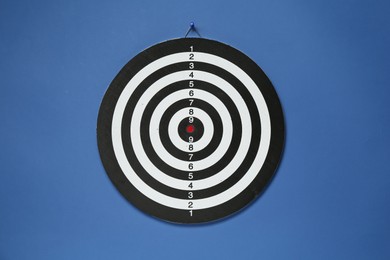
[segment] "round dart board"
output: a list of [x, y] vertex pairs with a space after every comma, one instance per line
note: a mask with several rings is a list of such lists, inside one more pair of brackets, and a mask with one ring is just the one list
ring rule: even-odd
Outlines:
[[201, 223], [220, 219], [238, 211], [247, 205], [257, 197], [270, 181], [280, 160], [284, 142], [284, 122], [282, 110], [278, 97], [270, 81], [261, 69], [249, 58], [241, 52], [220, 42], [201, 38], [183, 38], [160, 43], [143, 51], [126, 64], [112, 82], [103, 98], [98, 117], [97, 135], [100, 155], [108, 176], [123, 196], [141, 210], [153, 216], [170, 222], [183, 223]]

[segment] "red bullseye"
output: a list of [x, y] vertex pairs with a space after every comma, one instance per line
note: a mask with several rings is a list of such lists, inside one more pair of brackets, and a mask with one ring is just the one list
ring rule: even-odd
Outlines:
[[189, 133], [193, 133], [195, 130], [195, 126], [191, 124], [186, 127], [186, 132]]
[[200, 139], [201, 139], [203, 135], [204, 129], [203, 123], [198, 118], [192, 117], [187, 117], [182, 119], [178, 126], [177, 131], [177, 132], [182, 140], [186, 142], [190, 142], [188, 141], [191, 140], [191, 142], [196, 142]]

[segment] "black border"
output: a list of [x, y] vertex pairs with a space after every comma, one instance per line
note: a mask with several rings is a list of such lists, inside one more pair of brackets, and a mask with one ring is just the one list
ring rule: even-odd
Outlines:
[[[149, 48], [140, 53], [126, 64], [114, 79], [106, 92], [100, 107], [98, 118], [97, 133], [98, 147], [102, 162], [110, 179], [125, 198], [143, 211], [156, 217], [170, 222], [181, 223], [202, 223], [217, 220], [228, 216], [243, 208], [256, 198], [264, 189], [270, 181], [275, 172], [281, 158], [285, 139], [283, 111], [277, 94], [270, 81], [258, 65], [243, 53], [225, 44], [212, 40], [200, 38], [181, 38], [160, 43]], [[131, 78], [141, 69], [151, 62], [169, 54], [180, 52], [188, 52], [191, 45], [196, 46], [196, 51], [211, 53], [230, 61], [238, 66], [248, 74], [258, 86], [265, 99], [271, 117], [271, 141], [268, 153], [265, 161], [257, 176], [247, 188], [231, 200], [212, 208], [194, 211], [194, 217], [188, 219], [188, 210], [179, 210], [170, 208], [157, 203], [146, 197], [130, 183], [122, 172], [114, 156], [111, 138], [111, 122], [116, 103], [122, 91]]]

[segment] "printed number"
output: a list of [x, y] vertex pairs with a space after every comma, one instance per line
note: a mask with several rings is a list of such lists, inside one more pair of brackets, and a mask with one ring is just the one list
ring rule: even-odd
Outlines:
[[193, 163], [189, 163], [188, 167], [191, 171], [194, 167], [193, 166]]
[[188, 186], [188, 187], [192, 189], [193, 187], [192, 181]]
[[191, 210], [189, 212], [191, 218], [193, 215], [193, 211]]
[[194, 122], [194, 118], [192, 117], [193, 116], [189, 117], [189, 123], [193, 123]]
[[192, 47], [194, 46], [190, 46], [190, 50], [192, 53], [194, 48]]
[[189, 138], [189, 143], [192, 143], [194, 139], [193, 138], [191, 135]]
[[188, 194], [188, 198], [191, 199], [193, 198], [193, 192], [189, 192]]
[[189, 55], [189, 60], [194, 60], [194, 55], [195, 54], [191, 53]]
[[191, 143], [189, 146], [189, 151], [193, 151], [193, 145]]
[[193, 202], [188, 202], [188, 208], [193, 208]]
[[189, 75], [189, 77], [193, 78], [194, 77], [194, 73], [192, 71]]
[[194, 101], [193, 99], [189, 99], [190, 105], [191, 107]]
[[193, 178], [193, 173], [188, 173], [188, 179], [192, 180]]
[[189, 87], [194, 87], [194, 81], [189, 81]]
[[189, 156], [189, 161], [191, 161], [193, 156], [193, 154], [188, 154]]
[[194, 63], [192, 62], [190, 63], [189, 64], [189, 69], [194, 69]]
[[189, 96], [194, 96], [194, 90], [190, 90], [189, 92]]
[[194, 114], [194, 110], [193, 109], [189, 109], [189, 115], [193, 115]]

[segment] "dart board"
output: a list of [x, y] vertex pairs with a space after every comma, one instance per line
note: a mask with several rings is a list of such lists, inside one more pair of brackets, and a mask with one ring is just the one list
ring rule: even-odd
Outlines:
[[111, 83], [104, 97], [99, 110], [97, 130], [98, 146], [102, 162], [109, 177], [121, 194], [143, 212], [166, 221], [178, 223], [202, 223], [217, 220], [233, 214], [246, 206], [260, 194], [270, 181], [280, 161], [284, 142], [284, 122], [282, 108], [275, 90], [270, 81], [258, 65], [237, 49], [217, 41], [200, 38], [182, 38], [167, 41], [153, 46], [141, 52], [125, 65]]

